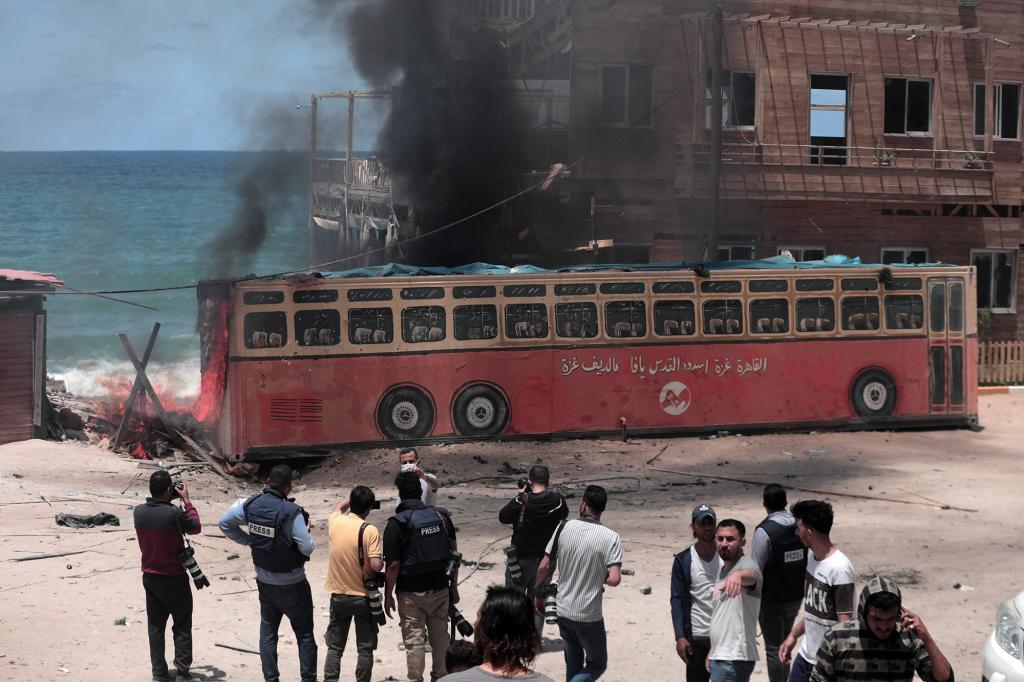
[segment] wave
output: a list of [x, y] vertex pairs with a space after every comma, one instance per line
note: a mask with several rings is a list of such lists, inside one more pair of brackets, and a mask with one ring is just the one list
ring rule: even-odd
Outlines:
[[[121, 399], [129, 393], [135, 378], [135, 369], [129, 361], [85, 360], [68, 369], [50, 374], [51, 378], [63, 381], [68, 392], [80, 396], [92, 398], [112, 398]], [[163, 403], [165, 397], [177, 402], [187, 402], [195, 399], [200, 394], [201, 376], [199, 360], [195, 358], [173, 363], [163, 363], [151, 362], [146, 370], [146, 374]]]

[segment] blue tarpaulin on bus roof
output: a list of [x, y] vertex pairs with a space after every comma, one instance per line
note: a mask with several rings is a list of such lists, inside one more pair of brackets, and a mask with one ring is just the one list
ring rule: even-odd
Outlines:
[[[343, 271], [320, 273], [326, 278], [408, 277], [415, 276], [482, 275], [551, 274], [561, 272], [603, 272], [614, 271], [637, 272], [668, 272], [693, 269], [700, 264], [694, 263], [601, 264], [597, 265], [578, 265], [555, 269], [545, 269], [530, 265], [510, 267], [483, 263], [473, 263], [452, 268], [414, 266], [391, 263], [385, 265], [352, 269]], [[822, 260], [797, 262], [785, 254], [765, 259], [719, 262], [702, 264], [707, 271], [727, 269], [777, 270], [792, 269], [809, 270], [838, 267], [871, 268], [884, 267], [880, 264], [862, 263], [859, 258], [840, 255], [831, 255]], [[899, 263], [883, 266], [901, 269], [920, 267], [953, 267], [942, 263], [906, 264]]]

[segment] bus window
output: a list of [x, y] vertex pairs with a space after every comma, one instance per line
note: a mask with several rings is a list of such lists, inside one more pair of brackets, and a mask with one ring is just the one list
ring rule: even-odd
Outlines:
[[338, 301], [338, 290], [334, 289], [314, 289], [312, 290], [301, 290], [293, 292], [293, 302], [298, 304], [307, 303], [326, 303]]
[[628, 337], [642, 337], [647, 335], [645, 303], [641, 301], [612, 301], [605, 303], [605, 320], [607, 336], [623, 338]]
[[878, 287], [878, 280], [874, 278], [845, 278], [841, 280], [841, 287], [843, 291], [875, 291]]
[[570, 284], [555, 284], [555, 296], [586, 296], [596, 294], [596, 285], [591, 283], [574, 283]]
[[742, 291], [742, 282], [734, 280], [705, 280], [700, 283], [700, 288], [702, 293], [738, 293]]
[[912, 290], [916, 291], [922, 289], [922, 280], [919, 278], [895, 278], [884, 287], [888, 290]]
[[400, 295], [403, 300], [412, 300], [439, 299], [444, 297], [444, 289], [441, 287], [412, 287], [401, 289]]
[[933, 332], [943, 332], [945, 328], [945, 309], [946, 305], [945, 300], [945, 283], [940, 281], [935, 283], [930, 284], [929, 295], [930, 330]]
[[748, 281], [748, 288], [751, 293], [779, 293], [788, 291], [788, 284], [787, 280], [781, 279], [757, 279]]
[[403, 309], [401, 314], [402, 332], [403, 340], [407, 343], [438, 342], [445, 339], [445, 309], [441, 306], [416, 306]]
[[597, 336], [598, 330], [598, 317], [596, 304], [587, 302], [579, 302], [577, 303], [563, 303], [555, 305], [556, 325], [556, 333], [559, 338], [593, 338]]
[[671, 281], [667, 282], [657, 282], [653, 285], [652, 290], [654, 294], [684, 294], [693, 293], [695, 290], [694, 283], [687, 281]]
[[869, 296], [862, 297], [848, 297], [842, 300], [842, 330], [875, 330], [879, 328], [879, 302], [877, 297]]
[[885, 297], [886, 329], [923, 329], [923, 298], [918, 295], [891, 295]]
[[949, 288], [949, 331], [954, 332], [963, 332], [964, 288], [962, 282], [958, 281], [954, 281]]
[[393, 339], [393, 311], [389, 308], [354, 308], [349, 310], [348, 316], [349, 342], [353, 344], [382, 344], [391, 343]]
[[243, 302], [247, 305], [258, 305], [279, 304], [284, 302], [284, 294], [280, 291], [248, 291], [243, 294]]
[[505, 306], [505, 333], [510, 338], [544, 338], [548, 336], [548, 329], [547, 310], [545, 304], [510, 304]]
[[[760, 334], [774, 334], [787, 333], [789, 329], [789, 314], [788, 301], [784, 299], [762, 299], [750, 301], [750, 321], [753, 332]], [[752, 281], [751, 286], [756, 282]]]
[[631, 295], [644, 293], [644, 282], [609, 282], [600, 284], [600, 290], [602, 294], [615, 295]]
[[497, 309], [495, 305], [468, 305], [455, 307], [453, 313], [453, 324], [455, 338], [460, 341], [473, 340], [493, 339], [497, 337]]
[[457, 299], [492, 298], [496, 298], [496, 287], [492, 286], [462, 286], [453, 288], [453, 297]]
[[695, 333], [695, 311], [693, 301], [665, 300], [654, 302], [654, 334], [661, 336], [668, 336], [681, 335], [688, 336]]
[[830, 291], [834, 290], [835, 286], [834, 280], [828, 279], [801, 279], [796, 281], [796, 290], [801, 292], [820, 291]]
[[300, 346], [325, 346], [338, 344], [340, 340], [340, 313], [336, 310], [328, 309], [320, 310], [300, 310], [295, 313], [295, 329], [296, 339]]
[[823, 297], [819, 298], [808, 298], [798, 299], [796, 305], [796, 318], [797, 330], [804, 333], [811, 332], [832, 332], [835, 328], [835, 303], [833, 299]]
[[724, 300], [717, 300], [705, 301], [702, 308], [703, 320], [703, 334], [741, 334], [743, 330], [742, 319], [742, 302], [736, 299], [728, 299]]
[[285, 312], [262, 312], [247, 314], [244, 319], [243, 330], [245, 346], [250, 348], [283, 347], [287, 341], [287, 321]]
[[375, 288], [362, 288], [358, 289], [352, 289], [347, 292], [347, 298], [349, 302], [386, 301], [390, 301], [393, 297], [391, 289]]

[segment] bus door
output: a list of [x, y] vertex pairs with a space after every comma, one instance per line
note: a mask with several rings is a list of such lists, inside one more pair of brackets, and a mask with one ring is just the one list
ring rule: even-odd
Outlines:
[[930, 413], [961, 413], [965, 411], [965, 284], [962, 277], [941, 277], [928, 279], [928, 349]]

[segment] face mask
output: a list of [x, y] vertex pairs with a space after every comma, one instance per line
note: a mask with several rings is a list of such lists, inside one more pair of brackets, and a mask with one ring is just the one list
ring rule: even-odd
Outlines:
[[407, 463], [401, 463], [401, 472], [411, 471], [418, 465], [414, 462]]

